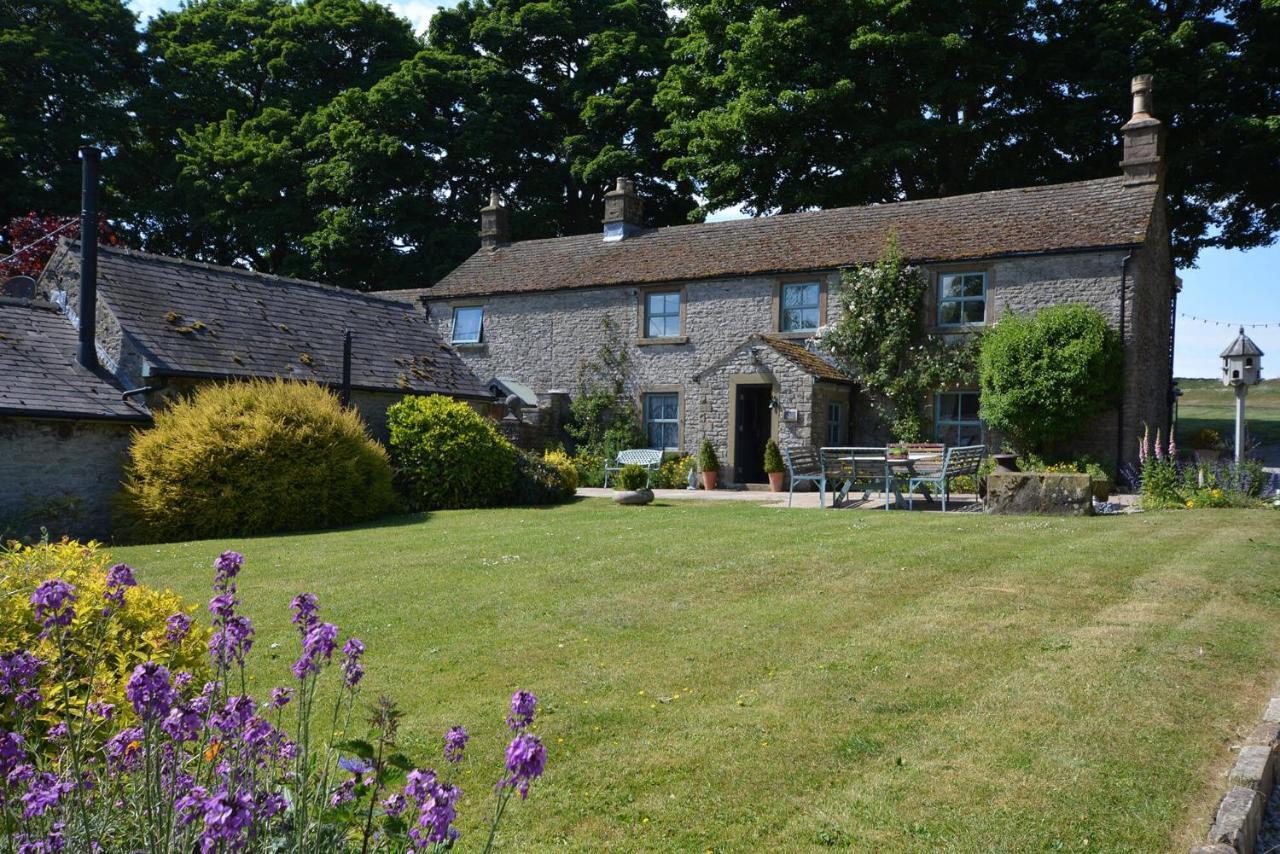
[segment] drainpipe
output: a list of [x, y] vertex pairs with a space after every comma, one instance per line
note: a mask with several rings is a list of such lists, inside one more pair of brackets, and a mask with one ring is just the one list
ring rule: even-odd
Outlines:
[[341, 403], [344, 407], [350, 405], [351, 385], [352, 339], [352, 332], [348, 329], [344, 334], [343, 360], [342, 365]]
[[98, 222], [97, 199], [99, 168], [101, 151], [92, 145], [80, 148], [82, 163], [82, 207], [80, 223], [80, 268], [79, 337], [78, 360], [81, 365], [92, 371], [99, 367], [96, 350], [97, 226]]
[[[1122, 346], [1122, 367], [1128, 357], [1126, 340], [1127, 278], [1128, 265], [1134, 255], [1131, 251], [1122, 259], [1120, 285], [1119, 324], [1119, 334]], [[1127, 382], [1127, 377], [1122, 375], [1122, 380], [1117, 412], [1116, 467], [1116, 475], [1119, 476], [1124, 456], [1124, 416], [1125, 386]]]

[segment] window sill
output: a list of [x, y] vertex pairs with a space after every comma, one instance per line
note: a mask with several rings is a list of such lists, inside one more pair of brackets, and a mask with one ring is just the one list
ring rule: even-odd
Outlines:
[[682, 345], [686, 344], [690, 341], [687, 336], [678, 336], [674, 337], [654, 338], [639, 338], [635, 339], [636, 346], [669, 345]]
[[778, 331], [769, 333], [775, 337], [792, 340], [802, 340], [814, 337], [817, 333], [817, 329], [794, 331]]
[[485, 342], [450, 342], [450, 346], [456, 350], [464, 352], [481, 352], [485, 350], [487, 346]]

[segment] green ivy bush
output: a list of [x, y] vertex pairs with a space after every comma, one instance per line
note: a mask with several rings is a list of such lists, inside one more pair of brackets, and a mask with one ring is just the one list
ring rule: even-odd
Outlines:
[[1053, 456], [1063, 443], [1083, 428], [1090, 419], [1117, 404], [1121, 381], [1122, 352], [1119, 338], [1096, 309], [1075, 304], [1043, 308], [1030, 318], [1006, 314], [981, 340], [978, 362], [981, 393], [981, 416], [989, 426], [1006, 434], [1018, 450]]
[[638, 465], [625, 465], [618, 473], [617, 480], [618, 488], [627, 491], [632, 491], [646, 488], [649, 481], [648, 472], [642, 467]]
[[133, 538], [151, 541], [190, 540], [333, 527], [375, 518], [392, 510], [396, 504], [387, 452], [371, 438], [358, 414], [342, 406], [336, 396], [320, 386], [280, 380], [259, 380], [206, 386], [156, 414], [154, 428], [135, 434], [125, 469], [125, 485], [118, 507], [122, 531]]
[[493, 423], [462, 402], [440, 395], [406, 397], [387, 409], [391, 459], [400, 489], [415, 509], [426, 510], [496, 506], [508, 501], [516, 484], [517, 450], [499, 433]]

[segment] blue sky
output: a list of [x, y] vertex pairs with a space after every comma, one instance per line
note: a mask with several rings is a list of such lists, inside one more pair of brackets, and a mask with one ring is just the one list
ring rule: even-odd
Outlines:
[[[1280, 377], [1280, 245], [1247, 251], [1207, 250], [1201, 253], [1197, 267], [1178, 271], [1184, 283], [1178, 306], [1179, 313], [1230, 323], [1271, 323], [1271, 327], [1246, 330], [1268, 357], [1264, 361], [1275, 367], [1266, 375]], [[1236, 327], [1207, 324], [1179, 316], [1176, 331], [1175, 375], [1187, 377], [1216, 376], [1219, 367], [1218, 354], [1235, 336]], [[391, 0], [385, 4], [411, 21], [418, 32], [424, 31], [432, 14], [446, 3], [423, 0]], [[145, 19], [159, 10], [179, 7], [179, 0], [130, 0], [130, 6]], [[715, 218], [732, 218], [736, 214], [728, 210]]]

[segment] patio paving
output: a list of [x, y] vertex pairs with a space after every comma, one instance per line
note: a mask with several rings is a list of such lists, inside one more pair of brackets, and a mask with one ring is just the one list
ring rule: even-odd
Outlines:
[[[762, 505], [787, 508], [787, 492], [773, 493], [765, 490], [745, 489], [690, 490], [684, 489], [654, 489], [655, 502], [678, 500], [733, 501], [755, 502]], [[948, 498], [948, 512], [981, 512], [982, 507], [974, 495], [955, 493]], [[865, 501], [850, 498], [838, 510], [883, 510], [884, 502], [880, 496], [874, 495]], [[796, 491], [791, 509], [819, 509], [818, 493], [810, 491], [804, 492]], [[614, 489], [583, 487], [576, 490], [579, 497], [612, 498]], [[917, 499], [914, 510], [919, 511], [940, 511], [940, 504], [936, 501], [932, 503]], [[826, 508], [830, 509], [829, 495]]]

